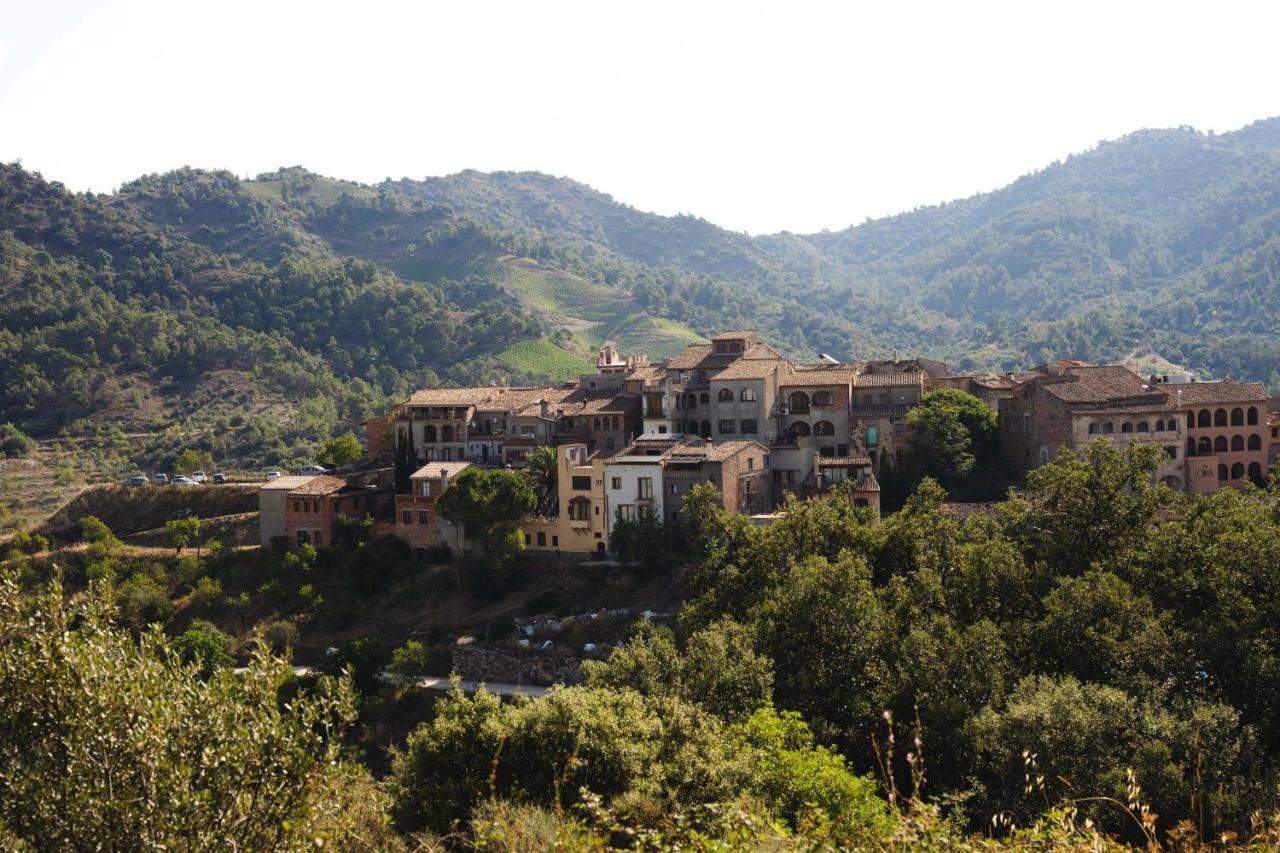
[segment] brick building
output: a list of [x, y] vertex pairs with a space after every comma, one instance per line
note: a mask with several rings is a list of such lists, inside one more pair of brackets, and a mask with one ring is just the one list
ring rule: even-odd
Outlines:
[[414, 472], [410, 478], [411, 488], [409, 493], [395, 495], [394, 533], [418, 552], [443, 543], [458, 551], [461, 540], [455, 527], [440, 517], [435, 505], [440, 496], [458, 474], [469, 467], [471, 462], [431, 462]]
[[389, 486], [369, 485], [349, 482], [345, 479], [327, 475], [318, 475], [286, 493], [286, 537], [290, 548], [309, 542], [316, 548], [331, 547], [335, 544], [335, 525], [340, 515], [355, 519], [370, 517], [376, 520], [388, 516], [393, 502], [392, 490]]

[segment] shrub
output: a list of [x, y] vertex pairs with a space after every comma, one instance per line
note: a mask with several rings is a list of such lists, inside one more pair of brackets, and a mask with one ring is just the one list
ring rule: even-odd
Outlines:
[[137, 626], [166, 623], [174, 613], [174, 606], [170, 600], [166, 591], [151, 577], [144, 572], [138, 571], [118, 587], [117, 598], [122, 612]]
[[272, 650], [279, 654], [283, 654], [295, 647], [299, 636], [299, 631], [293, 623], [281, 620], [272, 623], [266, 626], [263, 631], [263, 639]]
[[203, 575], [195, 583], [189, 595], [189, 603], [192, 608], [201, 610], [213, 608], [220, 600], [223, 590], [221, 583], [217, 580]]
[[225, 651], [224, 640], [221, 636], [209, 633], [194, 628], [190, 628], [172, 642], [174, 648], [184, 663], [196, 663], [202, 676], [208, 678], [218, 669], [231, 668], [235, 662]]
[[288, 666], [259, 652], [252, 658], [248, 677], [218, 674], [203, 680], [157, 630], [145, 632], [139, 641], [111, 623], [111, 606], [100, 590], [73, 601], [57, 583], [25, 594], [7, 572], [0, 581], [0, 703], [5, 708], [0, 737], [0, 847], [26, 849], [78, 849], [90, 844], [101, 849], [266, 850], [312, 850], [323, 836], [337, 849], [349, 849], [356, 841], [348, 810], [361, 807], [350, 798], [369, 794], [363, 774], [340, 761], [341, 731], [355, 715], [349, 686], [327, 680], [313, 693], [298, 695], [286, 706], [278, 701], [279, 690], [294, 677]]
[[35, 442], [11, 423], [0, 424], [0, 458], [20, 458], [28, 456], [35, 446]]
[[447, 671], [451, 665], [450, 656], [447, 649], [437, 646], [429, 646], [415, 640], [411, 640], [393, 651], [391, 663], [387, 668], [391, 673], [408, 678], [423, 676]]

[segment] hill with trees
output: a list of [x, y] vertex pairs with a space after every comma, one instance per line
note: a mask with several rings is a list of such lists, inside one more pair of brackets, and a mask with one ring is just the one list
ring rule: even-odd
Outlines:
[[883, 357], [893, 349], [942, 358], [961, 370], [1022, 367], [1054, 357], [1171, 362], [1210, 375], [1258, 378], [1280, 387], [1280, 118], [1219, 136], [1180, 129], [1141, 131], [1051, 165], [997, 191], [831, 232], [756, 236], [727, 231], [696, 217], [646, 214], [570, 179], [532, 173], [468, 171], [445, 177], [358, 184], [287, 167], [247, 181], [227, 172], [186, 169], [138, 178], [111, 195], [75, 194], [15, 164], [0, 166], [0, 407], [4, 420], [35, 439], [93, 436], [98, 472], [170, 465], [185, 447], [211, 453], [219, 465], [277, 466], [301, 459], [415, 386], [560, 379], [582, 370], [604, 339], [659, 358], [720, 329], [748, 327], [793, 356]]

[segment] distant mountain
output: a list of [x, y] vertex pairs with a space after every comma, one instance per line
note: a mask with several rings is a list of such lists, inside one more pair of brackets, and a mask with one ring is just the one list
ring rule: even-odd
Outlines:
[[575, 181], [536, 173], [478, 172], [361, 186], [290, 167], [249, 180], [193, 168], [143, 177], [110, 196], [78, 195], [16, 166], [0, 166], [0, 414], [40, 437], [113, 428], [128, 434], [182, 430], [128, 447], [132, 459], [160, 463], [194, 436], [213, 452], [256, 465], [305, 456], [309, 441], [347, 426], [415, 385], [562, 378], [584, 369], [604, 339], [657, 358], [724, 327], [752, 327], [791, 355], [861, 358], [897, 350], [942, 358], [961, 369], [1021, 366], [1060, 356], [1102, 361], [1129, 357], [1280, 384], [1280, 123], [1272, 118], [1230, 134], [1208, 135], [1189, 129], [1141, 131], [1055, 163], [1000, 190], [831, 232], [750, 237], [690, 216], [665, 217], [636, 210]]

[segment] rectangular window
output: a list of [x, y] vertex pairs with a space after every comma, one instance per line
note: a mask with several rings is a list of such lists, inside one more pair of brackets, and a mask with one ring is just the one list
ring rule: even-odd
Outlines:
[[619, 477], [612, 477], [611, 480], [611, 488], [615, 490], [620, 490], [622, 487], [622, 479]]
[[418, 525], [427, 525], [429, 522], [429, 512], [421, 509], [418, 513]]
[[1177, 446], [1168, 446], [1163, 449], [1169, 456], [1170, 460], [1177, 460], [1178, 457], [1177, 452]]
[[551, 539], [551, 543], [553, 547], [558, 547], [558, 535], [552, 535]]
[[758, 430], [757, 419], [743, 419], [740, 424], [741, 432], [742, 434], [749, 435], [757, 433]]
[[606, 449], [611, 450], [615, 449], [616, 445], [615, 442], [615, 438], [612, 436], [607, 436], [605, 442]]
[[316, 548], [323, 547], [323, 535], [321, 531], [314, 531], [314, 544]]
[[408, 510], [402, 510], [402, 522], [404, 525], [408, 525], [412, 523], [412, 511]]
[[575, 521], [589, 521], [590, 515], [590, 503], [584, 499], [576, 499], [569, 502], [568, 509], [569, 519]]
[[431, 481], [427, 480], [423, 480], [421, 484], [421, 496], [431, 496], [432, 492], [432, 486]]
[[523, 436], [535, 436], [535, 427], [531, 425], [522, 425], [520, 428], [520, 434]]
[[572, 476], [571, 481], [571, 486], [573, 490], [580, 491], [586, 491], [591, 489], [591, 480], [590, 476]]
[[667, 427], [664, 425], [658, 425], [658, 433], [663, 434], [667, 433]]
[[674, 482], [671, 486], [671, 492], [673, 495], [678, 494], [678, 487]]
[[532, 538], [530, 534], [526, 533], [524, 536], [524, 541], [525, 545], [532, 545]]
[[634, 521], [636, 518], [636, 509], [634, 505], [623, 504], [618, 506], [618, 512], [621, 519], [627, 521]]
[[546, 533], [541, 531], [536, 533], [537, 543], [538, 546], [546, 546]]
[[651, 500], [653, 497], [652, 482], [652, 478], [646, 477], [642, 477], [637, 479], [638, 487], [638, 499], [643, 500]]
[[785, 473], [785, 477], [786, 483], [790, 484], [794, 484], [795, 480], [795, 476], [796, 472], [793, 470], [787, 470]]
[[735, 422], [729, 419], [718, 420], [718, 428], [719, 434], [735, 434]]
[[774, 469], [772, 473], [772, 479], [775, 484], [781, 484], [782, 480], [782, 470]]
[[755, 460], [754, 457], [747, 457], [747, 470], [749, 471], [754, 470], [754, 464]]

